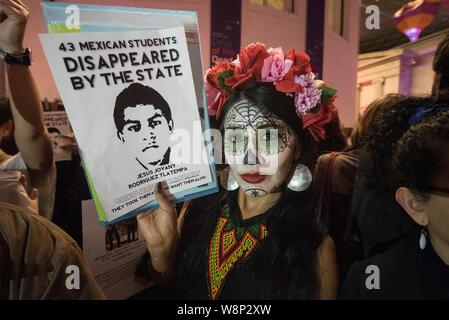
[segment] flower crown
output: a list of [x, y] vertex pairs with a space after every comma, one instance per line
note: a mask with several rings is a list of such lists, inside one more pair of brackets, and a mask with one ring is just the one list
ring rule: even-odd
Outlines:
[[337, 115], [337, 110], [333, 104], [336, 95], [336, 91], [324, 85], [323, 81], [317, 80], [312, 72], [310, 58], [307, 53], [290, 49], [285, 55], [281, 47], [267, 50], [262, 43], [253, 43], [242, 49], [236, 59], [232, 62], [225, 60], [217, 62], [214, 67], [208, 70], [206, 74], [206, 90], [208, 113], [218, 119], [225, 103], [233, 91], [239, 87], [251, 82], [273, 83], [277, 91], [294, 96], [295, 110], [302, 120], [303, 128], [308, 130], [316, 141], [325, 140], [325, 134], [324, 125], [332, 121]]

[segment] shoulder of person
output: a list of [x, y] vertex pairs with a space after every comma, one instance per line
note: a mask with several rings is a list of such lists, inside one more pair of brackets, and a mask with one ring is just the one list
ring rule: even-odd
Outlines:
[[338, 152], [331, 152], [320, 156], [317, 161], [317, 165], [315, 171], [315, 178], [321, 180], [328, 179], [328, 181], [332, 181], [332, 190], [339, 193], [348, 194], [352, 193], [353, 188], [358, 165], [357, 158], [352, 153]]
[[[0, 203], [0, 231], [3, 237], [12, 261], [16, 262], [12, 266], [10, 287], [16, 289], [10, 291], [11, 299], [100, 299], [105, 297], [98, 287], [94, 279], [78, 245], [67, 233], [45, 218], [40, 216], [31, 214], [24, 209], [10, 204]], [[66, 282], [68, 267], [73, 267], [69, 271], [75, 269], [79, 276], [80, 290], [70, 290], [66, 286]], [[32, 265], [27, 264], [27, 261], [33, 261]]]
[[406, 292], [409, 288], [413, 289], [413, 282], [415, 278], [416, 264], [413, 245], [413, 235], [411, 234], [405, 236], [385, 252], [371, 257], [365, 260], [354, 263], [350, 269], [342, 287], [341, 298], [350, 300], [369, 299], [400, 299], [402, 293], [404, 298], [412, 292]]
[[345, 152], [341, 151], [343, 152], [332, 152], [323, 154], [318, 158], [317, 163], [322, 165], [327, 164], [330, 162], [328, 161], [333, 161], [333, 166], [334, 168], [345, 167], [351, 167], [356, 168], [358, 164], [358, 157], [357, 153], [351, 151], [349, 152]]

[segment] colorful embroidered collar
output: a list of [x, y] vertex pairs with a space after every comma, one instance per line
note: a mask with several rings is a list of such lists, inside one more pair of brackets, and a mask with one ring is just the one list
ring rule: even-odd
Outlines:
[[255, 249], [260, 241], [267, 236], [267, 228], [258, 218], [254, 223], [246, 224], [236, 223], [233, 219], [231, 209], [226, 205], [223, 209], [218, 221], [210, 243], [208, 257], [208, 273], [209, 295], [211, 299], [215, 300], [219, 295], [228, 275], [233, 268], [244, 261]]

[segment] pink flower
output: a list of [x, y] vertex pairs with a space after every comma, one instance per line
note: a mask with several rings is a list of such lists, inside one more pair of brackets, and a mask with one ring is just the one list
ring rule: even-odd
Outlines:
[[293, 60], [284, 58], [284, 53], [281, 47], [275, 49], [271, 48], [267, 52], [271, 55], [264, 59], [264, 63], [262, 69], [261, 80], [265, 82], [274, 82], [283, 79], [293, 65]]
[[300, 75], [295, 77], [295, 82], [303, 89], [295, 94], [295, 104], [297, 113], [301, 116], [305, 114], [316, 106], [321, 102], [321, 91], [317, 87], [315, 81], [315, 74], [311, 73]]

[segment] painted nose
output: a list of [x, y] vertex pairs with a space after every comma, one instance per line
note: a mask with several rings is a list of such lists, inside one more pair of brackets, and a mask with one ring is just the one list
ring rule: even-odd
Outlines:
[[253, 165], [260, 164], [258, 156], [253, 152], [252, 148], [249, 148], [245, 156], [244, 160], [244, 164], [249, 165]]
[[257, 154], [257, 138], [255, 130], [252, 128], [247, 128], [248, 132], [248, 148], [244, 157], [243, 161], [245, 165], [254, 165], [259, 164], [259, 160]]

